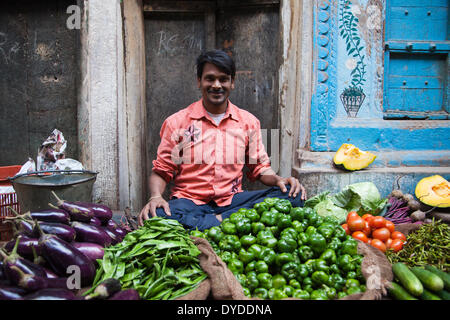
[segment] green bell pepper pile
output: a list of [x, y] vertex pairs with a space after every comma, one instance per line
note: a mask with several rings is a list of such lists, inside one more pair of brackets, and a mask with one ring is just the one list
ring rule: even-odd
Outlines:
[[274, 198], [266, 198], [252, 208], [241, 208], [222, 222], [220, 226], [205, 230], [199, 235], [197, 230], [195, 235], [206, 238], [219, 256], [224, 261], [240, 283], [246, 296], [275, 300], [291, 297], [305, 299], [325, 300], [338, 299], [353, 293], [365, 291], [365, 280], [361, 272], [362, 255], [357, 253], [357, 241], [347, 235], [337, 220], [332, 217], [321, 218], [313, 208], [292, 207], [289, 200]]

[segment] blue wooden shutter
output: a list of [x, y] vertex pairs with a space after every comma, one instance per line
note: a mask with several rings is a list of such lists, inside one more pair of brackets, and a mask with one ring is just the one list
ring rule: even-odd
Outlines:
[[449, 77], [449, 54], [450, 50], [449, 31], [449, 0], [387, 0], [386, 13], [385, 44], [385, 71], [384, 94], [384, 119], [421, 119], [436, 120], [449, 119], [448, 89]]

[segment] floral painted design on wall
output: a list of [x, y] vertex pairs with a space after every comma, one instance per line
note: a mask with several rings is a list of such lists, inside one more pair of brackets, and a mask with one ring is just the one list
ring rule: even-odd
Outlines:
[[347, 54], [349, 58], [346, 62], [346, 67], [351, 70], [351, 82], [350, 86], [344, 89], [340, 96], [342, 102], [347, 113], [348, 117], [356, 117], [359, 110], [366, 97], [363, 90], [363, 86], [366, 80], [366, 67], [364, 51], [364, 47], [361, 43], [361, 39], [358, 33], [358, 19], [351, 10], [357, 6], [352, 6], [351, 0], [340, 0], [339, 17], [339, 24], [340, 36], [345, 40]]

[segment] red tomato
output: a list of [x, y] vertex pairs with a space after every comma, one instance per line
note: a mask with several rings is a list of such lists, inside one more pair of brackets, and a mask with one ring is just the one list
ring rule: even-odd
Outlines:
[[389, 248], [393, 249], [396, 253], [397, 252], [401, 250], [402, 250], [403, 246], [403, 241], [400, 239], [393, 239], [391, 244]]
[[362, 217], [363, 219], [369, 222], [370, 222], [371, 218], [372, 220], [374, 216], [371, 214], [364, 214]]
[[370, 244], [372, 246], [382, 251], [383, 252], [387, 251], [386, 250], [386, 245], [381, 240], [373, 238]]
[[380, 216], [375, 216], [369, 223], [371, 227], [375, 229], [380, 228], [381, 228], [385, 227], [386, 219]]
[[394, 231], [391, 236], [392, 239], [399, 239], [403, 241], [403, 242], [406, 241], [406, 236], [402, 233], [398, 231]]
[[360, 240], [366, 243], [368, 242], [368, 238], [364, 232], [360, 231], [356, 231], [352, 233], [352, 237], [356, 239]]
[[351, 219], [347, 222], [349, 230], [352, 232], [358, 231], [362, 231], [364, 229], [365, 225], [365, 221], [360, 217], [356, 217]]
[[389, 248], [390, 248], [392, 241], [393, 241], [392, 238], [390, 238], [386, 240], [385, 243], [386, 247]]
[[393, 222], [388, 220], [386, 220], [385, 225], [385, 226], [391, 233], [392, 234], [395, 230], [395, 226]]
[[384, 242], [388, 240], [391, 236], [391, 234], [387, 228], [383, 227], [384, 228], [379, 228], [374, 230], [372, 233], [372, 238], [378, 239]]
[[349, 220], [353, 218], [359, 217], [358, 213], [355, 211], [350, 211], [347, 216], [346, 220], [347, 224]]
[[344, 224], [341, 225], [341, 226], [345, 231], [347, 235], [350, 235], [350, 231], [348, 227], [348, 224], [346, 223]]
[[367, 237], [370, 237], [372, 232], [372, 230], [368, 221], [366, 220], [364, 221], [365, 225], [362, 231]]

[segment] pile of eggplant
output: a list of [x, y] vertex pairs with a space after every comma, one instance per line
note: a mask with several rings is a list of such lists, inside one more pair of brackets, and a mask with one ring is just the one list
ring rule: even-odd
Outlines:
[[72, 202], [59, 199], [56, 194], [52, 192], [57, 201], [56, 205], [49, 203], [50, 209], [37, 212], [28, 212], [21, 215], [14, 211], [14, 216], [8, 217], [8, 221], [13, 223], [14, 235], [13, 239], [0, 248], [0, 300], [73, 300], [84, 299], [81, 295], [77, 294], [81, 289], [92, 285], [98, 264], [96, 260], [103, 258], [104, 253], [103, 248], [121, 242], [129, 230], [118, 225], [112, 218], [113, 214], [110, 208], [102, 204], [78, 202]]

